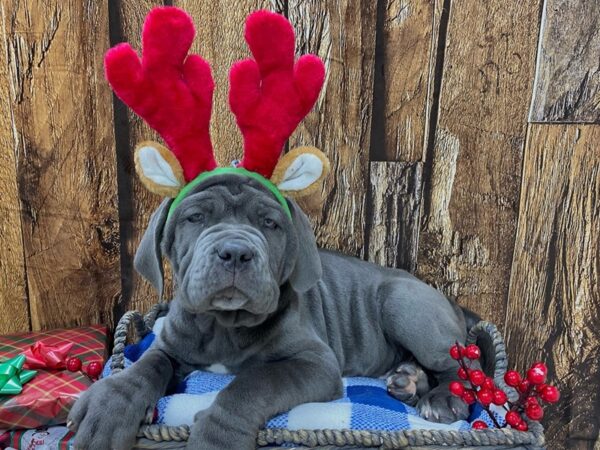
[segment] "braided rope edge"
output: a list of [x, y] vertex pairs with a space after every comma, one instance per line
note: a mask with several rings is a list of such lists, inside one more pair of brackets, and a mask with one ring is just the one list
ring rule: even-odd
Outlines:
[[[257, 444], [262, 446], [274, 444], [278, 445], [287, 444], [302, 445], [312, 447], [331, 445], [342, 447], [352, 445], [385, 449], [396, 449], [419, 446], [473, 446], [526, 445], [532, 448], [543, 448], [545, 444], [543, 428], [538, 422], [529, 422], [529, 431], [523, 432], [511, 429], [493, 429], [460, 431], [448, 430], [405, 430], [390, 432], [381, 431], [337, 429], [309, 430], [266, 429], [258, 431]], [[135, 327], [136, 339], [140, 339], [150, 332], [155, 321], [160, 315], [168, 310], [168, 304], [160, 303], [153, 306], [151, 310], [144, 317], [137, 311], [130, 311], [121, 318], [115, 330], [113, 358], [111, 368], [114, 374], [124, 369], [124, 350], [131, 324]], [[514, 399], [515, 392], [506, 385], [503, 378], [508, 366], [505, 343], [496, 325], [482, 320], [474, 326], [468, 333], [467, 343], [475, 343], [479, 337], [488, 336], [492, 339], [495, 355], [494, 379], [497, 385], [508, 393]], [[138, 436], [157, 442], [183, 442], [189, 438], [189, 425], [171, 426], [147, 423], [139, 429]]]

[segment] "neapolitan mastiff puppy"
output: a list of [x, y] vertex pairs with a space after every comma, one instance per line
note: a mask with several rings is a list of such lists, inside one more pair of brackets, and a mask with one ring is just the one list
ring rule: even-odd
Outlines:
[[[197, 414], [187, 445], [187, 449], [254, 449], [257, 432], [267, 419], [302, 403], [330, 401], [342, 395], [342, 376], [388, 377], [390, 394], [417, 407], [422, 416], [433, 421], [448, 422], [468, 417], [467, 405], [449, 393], [448, 383], [456, 377], [456, 365], [447, 352], [454, 341], [465, 342], [467, 329], [474, 317], [445, 298], [441, 293], [404, 271], [380, 267], [351, 257], [318, 249], [310, 222], [295, 202], [280, 195], [317, 167], [318, 178], [324, 172], [315, 154], [301, 154], [287, 169], [277, 189], [268, 179], [273, 171], [252, 163], [250, 139], [260, 134], [257, 127], [273, 122], [260, 117], [267, 109], [253, 108], [260, 98], [249, 101], [251, 94], [239, 97], [240, 89], [263, 77], [257, 91], [277, 93], [277, 99], [268, 108], [284, 107], [297, 113], [293, 126], [283, 131], [277, 140], [273, 131], [255, 147], [272, 147], [274, 164], [287, 137], [316, 101], [323, 79], [322, 63], [315, 58], [293, 63], [294, 39], [289, 23], [276, 14], [262, 12], [255, 16], [255, 30], [247, 23], [246, 38], [256, 60], [244, 63], [231, 73], [230, 102], [245, 137], [244, 168], [216, 171], [211, 148], [204, 154], [203, 167], [192, 166], [181, 148], [191, 140], [173, 134], [182, 129], [160, 130], [180, 110], [172, 109], [157, 119], [155, 109], [143, 109], [151, 103], [137, 102], [134, 80], [144, 96], [151, 85], [158, 90], [162, 77], [176, 76], [165, 93], [190, 106], [211, 104], [212, 87], [209, 68], [200, 58], [181, 64], [191, 43], [189, 17], [175, 8], [162, 8], [144, 28], [144, 51], [141, 64], [133, 51], [123, 46], [107, 59], [107, 75], [117, 94], [162, 134], [173, 153], [157, 145], [142, 147], [135, 159], [144, 176], [162, 187], [155, 191], [167, 196], [166, 187], [178, 186], [178, 172], [187, 186], [164, 201], [152, 217], [135, 258], [136, 269], [162, 293], [163, 284], [162, 255], [166, 256], [172, 266], [176, 291], [163, 327], [150, 349], [130, 368], [93, 384], [80, 398], [70, 413], [68, 426], [76, 430], [75, 447], [85, 450], [130, 449], [147, 410], [191, 371], [221, 365], [236, 376], [209, 408]], [[190, 37], [180, 48], [167, 40], [183, 29]], [[208, 133], [209, 113], [178, 116], [178, 120], [205, 118], [203, 132]], [[276, 58], [270, 58], [272, 36], [285, 47]], [[267, 30], [267, 40], [260, 40], [260, 30]], [[167, 28], [156, 27], [164, 17]]]
[[[166, 200], [154, 214], [136, 256], [137, 269], [157, 287], [162, 285], [161, 253], [170, 260], [178, 287], [163, 329], [154, 344], [131, 368], [93, 384], [73, 409], [69, 420], [78, 425], [77, 447], [95, 449], [124, 448], [131, 444], [148, 407], [152, 407], [171, 385], [191, 371], [220, 363], [238, 377], [218, 395], [214, 404], [198, 415], [187, 448], [228, 449], [252, 449], [257, 431], [267, 419], [300, 403], [332, 400], [342, 395], [341, 375], [381, 376], [396, 368], [401, 368], [390, 380], [395, 395], [402, 400], [416, 404], [421, 414], [430, 420], [448, 422], [467, 417], [467, 406], [448, 392], [448, 382], [456, 378], [456, 364], [447, 353], [454, 341], [465, 342], [467, 327], [463, 312], [440, 293], [405, 271], [386, 268], [317, 248], [309, 220], [292, 201], [292, 221], [285, 215], [270, 193], [253, 181], [233, 174], [210, 179], [209, 185], [202, 185], [179, 205], [163, 230], [170, 201]], [[414, 358], [438, 384], [433, 390], [417, 366], [401, 363]]]

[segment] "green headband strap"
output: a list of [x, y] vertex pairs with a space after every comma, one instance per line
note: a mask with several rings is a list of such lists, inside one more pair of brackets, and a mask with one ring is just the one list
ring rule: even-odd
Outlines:
[[210, 171], [201, 173], [194, 179], [184, 186], [172, 202], [168, 212], [167, 219], [171, 216], [176, 207], [180, 204], [195, 187], [212, 176], [224, 174], [237, 174], [249, 177], [257, 181], [269, 190], [276, 198], [283, 208], [287, 216], [292, 219], [290, 208], [285, 198], [281, 192], [272, 182], [256, 172], [249, 171], [243, 168], [233, 167], [220, 167]]

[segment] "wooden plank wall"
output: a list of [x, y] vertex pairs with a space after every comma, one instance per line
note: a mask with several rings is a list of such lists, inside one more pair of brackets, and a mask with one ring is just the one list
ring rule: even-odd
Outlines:
[[133, 255], [152, 211], [161, 200], [147, 193], [133, 175], [132, 148], [141, 139], [156, 138], [153, 132], [111, 95], [102, 73], [102, 55], [109, 46], [126, 39], [139, 49], [139, 35], [145, 14], [153, 5], [172, 4], [188, 9], [199, 28], [194, 50], [212, 62], [216, 86], [212, 133], [218, 159], [223, 165], [240, 156], [241, 138], [227, 105], [227, 72], [232, 62], [248, 55], [242, 39], [242, 21], [249, 11], [266, 7], [288, 16], [297, 30], [297, 51], [318, 53], [326, 62], [328, 77], [317, 105], [289, 141], [291, 146], [307, 143], [319, 146], [331, 157], [333, 171], [322, 192], [323, 206], [310, 213], [320, 245], [380, 263], [407, 269], [504, 329], [513, 364], [522, 369], [536, 358], [546, 360], [565, 396], [545, 417], [550, 449], [599, 449], [600, 385], [600, 209], [599, 90], [600, 10], [587, 0], [377, 0], [245, 0], [236, 2], [176, 0], [117, 0], [106, 2], [25, 0], [1, 3], [0, 128], [1, 255], [0, 260], [0, 333], [99, 322], [112, 323], [125, 309], [146, 309], [156, 300], [155, 293], [132, 270]]
[[318, 104], [290, 140], [290, 148], [310, 141], [330, 156], [332, 175], [326, 180], [323, 207], [315, 218], [316, 232], [320, 245], [329, 248], [341, 248], [352, 254], [364, 256], [365, 240], [366, 203], [372, 116], [376, 11], [375, 2], [368, 0], [345, 0], [334, 2], [324, 2], [317, 0], [289, 0], [287, 6], [287, 14], [292, 22], [300, 24], [296, 47], [302, 51], [318, 54], [326, 61], [327, 80]]
[[[2, 139], [7, 167], [15, 176], [2, 194], [9, 196], [4, 205], [8, 210], [9, 221], [1, 228], [14, 227], [20, 222], [20, 232], [13, 230], [2, 238], [10, 256], [2, 263], [11, 265], [2, 272], [12, 272], [5, 292], [7, 303], [21, 305], [21, 313], [3, 317], [3, 330], [16, 327], [37, 329], [94, 322], [112, 322], [113, 305], [120, 294], [118, 203], [110, 89], [102, 80], [103, 54], [109, 44], [108, 8], [99, 3], [84, 4], [79, 1], [23, 1], [2, 3], [1, 14], [4, 52], [3, 71], [3, 110], [8, 113], [3, 120], [6, 125]], [[28, 308], [24, 306], [23, 286], [27, 294]], [[27, 308], [30, 312], [28, 324], [22, 322], [27, 320]]]
[[[598, 101], [600, 63], [597, 56], [600, 49], [600, 10], [596, 3], [583, 0], [546, 0], [543, 11], [525, 151], [523, 156], [519, 213], [506, 315], [505, 330], [509, 349], [516, 364], [522, 368], [529, 361], [540, 357], [548, 362], [564, 395], [558, 407], [550, 410], [546, 420], [549, 425], [548, 436], [553, 448], [584, 449], [600, 448], [598, 433], [600, 426], [600, 252], [600, 149], [598, 145], [600, 133]], [[579, 29], [577, 33], [566, 32], [567, 23]]]

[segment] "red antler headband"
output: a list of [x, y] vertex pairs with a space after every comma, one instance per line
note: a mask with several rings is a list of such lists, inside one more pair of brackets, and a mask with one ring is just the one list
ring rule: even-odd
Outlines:
[[280, 159], [284, 144], [315, 103], [324, 81], [324, 65], [316, 55], [304, 55], [294, 62], [294, 31], [288, 20], [281, 15], [264, 10], [253, 13], [246, 20], [245, 37], [254, 59], [245, 59], [234, 64], [230, 71], [229, 104], [244, 138], [243, 158], [236, 168], [218, 168], [213, 153], [209, 130], [214, 84], [208, 63], [198, 55], [188, 54], [195, 34], [193, 22], [187, 13], [176, 7], [161, 7], [151, 10], [145, 21], [142, 34], [142, 60], [128, 43], [120, 44], [110, 49], [105, 56], [106, 76], [116, 95], [160, 134], [169, 149], [155, 142], [143, 142], [137, 146], [135, 154], [136, 169], [146, 187], [158, 194], [176, 198], [171, 205], [171, 213], [193, 188], [210, 176], [222, 173], [235, 173], [253, 178], [269, 189], [289, 214], [289, 208], [282, 194], [298, 197], [314, 192], [329, 169], [329, 161], [319, 150], [311, 147], [301, 147], [290, 152]]

